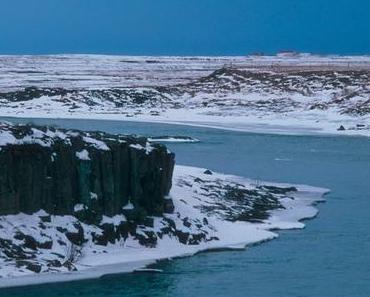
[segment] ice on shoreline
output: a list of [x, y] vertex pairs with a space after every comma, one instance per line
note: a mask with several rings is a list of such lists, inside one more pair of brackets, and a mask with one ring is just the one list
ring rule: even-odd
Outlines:
[[186, 136], [159, 136], [157, 137], [149, 137], [148, 140], [150, 142], [159, 142], [164, 143], [162, 142], [175, 143], [196, 143], [201, 141], [198, 139]]

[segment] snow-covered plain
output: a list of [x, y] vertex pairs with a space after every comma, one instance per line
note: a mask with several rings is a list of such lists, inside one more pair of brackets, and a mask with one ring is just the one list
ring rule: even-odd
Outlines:
[[319, 134], [361, 135], [370, 136], [370, 56], [318, 56], [306, 54], [285, 53], [275, 56], [217, 57], [145, 57], [74, 55], [46, 56], [0, 56], [0, 116], [57, 118], [100, 119], [174, 123], [246, 131], [291, 134]]
[[[285, 184], [258, 183], [258, 187], [254, 181], [240, 177], [209, 172], [204, 169], [184, 166], [176, 166], [174, 174], [174, 185], [170, 194], [175, 206], [175, 214], [168, 214], [163, 218], [154, 218], [154, 227], [141, 226], [137, 232], [151, 231], [158, 232], [163, 224], [165, 218], [175, 221], [176, 229], [184, 233], [196, 234], [200, 232], [205, 234], [205, 238], [197, 244], [182, 244], [177, 236], [165, 235], [157, 242], [156, 247], [147, 247], [140, 245], [136, 239], [131, 237], [106, 246], [99, 246], [88, 240], [83, 246], [73, 261], [73, 265], [78, 271], [70, 271], [64, 265], [59, 268], [54, 267], [48, 270], [43, 266], [41, 273], [37, 274], [19, 265], [14, 261], [4, 261], [0, 259], [0, 287], [18, 286], [41, 283], [67, 281], [94, 278], [98, 278], [104, 275], [134, 271], [160, 260], [193, 255], [202, 251], [216, 249], [242, 249], [249, 245], [276, 238], [278, 234], [273, 230], [303, 228], [302, 219], [313, 218], [317, 213], [317, 209], [313, 206], [318, 202], [323, 201], [323, 195], [329, 190], [301, 185], [295, 185], [298, 191], [291, 191], [272, 194], [281, 204], [278, 208], [268, 211], [269, 217], [253, 222], [246, 221], [230, 220], [230, 215], [237, 215], [241, 208], [234, 200], [223, 199], [225, 208], [217, 208], [222, 197], [213, 194], [219, 191], [224, 192], [232, 186], [245, 191], [251, 191], [271, 186], [287, 188], [292, 186]], [[27, 215], [23, 214], [0, 217], [0, 237], [4, 239], [12, 239], [15, 244], [22, 243], [12, 237], [19, 231], [25, 232], [31, 235], [41, 242], [47, 238], [53, 241], [53, 249], [39, 249], [34, 262], [43, 263], [54, 259], [56, 255], [64, 255], [66, 259], [71, 258], [73, 246], [60, 244], [63, 234], [54, 231], [59, 225], [67, 229], [72, 229], [76, 218], [69, 216], [52, 216], [49, 223], [44, 222], [45, 227], [39, 235], [40, 217], [46, 217], [46, 213], [42, 211], [33, 215]], [[113, 218], [104, 217], [105, 223], [119, 224], [125, 216], [117, 216]], [[85, 233], [99, 232], [98, 227], [84, 224]], [[248, 205], [244, 210], [252, 209], [254, 205]]]

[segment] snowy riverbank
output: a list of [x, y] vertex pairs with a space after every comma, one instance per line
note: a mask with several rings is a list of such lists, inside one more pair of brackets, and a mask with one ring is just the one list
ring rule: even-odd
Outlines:
[[250, 132], [288, 134], [359, 135], [370, 136], [370, 56], [320, 56], [290, 53], [276, 56], [216, 57], [138, 57], [82, 55], [23, 57], [0, 55], [0, 116], [4, 117], [59, 118], [143, 121], [203, 126]]
[[[204, 233], [207, 239], [201, 241], [197, 244], [184, 244], [180, 242], [178, 237], [164, 235], [157, 243], [156, 247], [152, 248], [142, 246], [133, 238], [129, 237], [126, 241], [102, 247], [89, 243], [83, 247], [81, 255], [74, 264], [78, 271], [72, 271], [58, 270], [36, 274], [26, 270], [17, 268], [13, 263], [2, 263], [0, 273], [0, 287], [5, 287], [96, 278], [109, 274], [131, 272], [160, 260], [193, 255], [199, 252], [214, 249], [240, 249], [253, 244], [276, 238], [278, 234], [272, 230], [304, 228], [301, 220], [314, 217], [318, 212], [314, 205], [318, 202], [323, 201], [323, 195], [329, 190], [301, 185], [294, 185], [297, 191], [289, 184], [274, 184], [259, 182], [257, 186], [254, 181], [240, 177], [209, 172], [204, 169], [182, 166], [175, 167], [173, 187], [170, 194], [175, 206], [175, 214], [166, 215], [166, 219], [171, 219], [179, 230], [184, 234], [194, 234], [200, 231]], [[30, 216], [21, 215], [1, 217], [0, 223], [5, 226], [11, 221], [12, 228], [22, 228], [22, 224], [27, 222], [27, 229], [38, 223], [37, 214]], [[73, 218], [52, 216], [51, 224], [62, 221], [66, 229]], [[237, 198], [240, 193], [250, 193], [252, 204], [241, 204]], [[257, 201], [271, 204], [267, 209], [268, 217], [264, 218], [264, 209], [255, 208]], [[153, 232], [158, 231], [163, 220], [162, 218], [154, 218]], [[43, 250], [38, 257], [40, 261], [47, 258], [50, 251]], [[256, 221], [240, 221], [235, 218], [250, 216]], [[0, 235], [4, 237], [4, 232], [12, 233], [9, 229], [0, 229]], [[225, 193], [229, 199], [225, 199], [215, 193]], [[255, 200], [252, 195], [256, 195], [263, 200]], [[148, 227], [143, 227], [142, 231], [149, 231]], [[234, 197], [229, 195], [232, 188]], [[219, 208], [221, 198], [223, 207]], [[94, 227], [83, 226], [93, 229]]]
[[[105, 114], [89, 112], [79, 113], [60, 113], [56, 116], [55, 114], [34, 111], [26, 113], [22, 112], [18, 114], [11, 113], [9, 114], [0, 109], [0, 119], [4, 118], [11, 121], [11, 118], [28, 119], [31, 124], [33, 119], [62, 119], [85, 120], [122, 121], [166, 124], [192, 126], [234, 131], [253, 133], [285, 135], [348, 136], [359, 136], [370, 137], [370, 117], [364, 117], [361, 119], [345, 116], [339, 117], [335, 114], [331, 114], [322, 111], [321, 115], [316, 114], [312, 115], [301, 112], [292, 115], [288, 118], [283, 115], [278, 115], [261, 117], [255, 116], [236, 116], [232, 117], [197, 114], [196, 111], [172, 110], [159, 116], [143, 115], [137, 115], [134, 117], [124, 117], [119, 114]], [[189, 140], [179, 140], [163, 139], [159, 142], [198, 142]], [[339, 130], [340, 126], [345, 127], [345, 130]]]

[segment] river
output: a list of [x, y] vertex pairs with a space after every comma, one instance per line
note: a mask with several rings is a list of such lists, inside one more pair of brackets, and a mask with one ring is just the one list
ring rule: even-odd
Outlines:
[[327, 202], [319, 205], [320, 215], [308, 223], [304, 230], [282, 231], [279, 238], [270, 242], [248, 248], [244, 251], [203, 253], [192, 257], [159, 263], [154, 267], [164, 269], [162, 274], [121, 274], [97, 280], [75, 282], [66, 284], [53, 284], [0, 290], [0, 297], [50, 297], [71, 296], [88, 297], [149, 296], [198, 296], [305, 297], [370, 296], [370, 139], [361, 137], [291, 136], [244, 133], [186, 126], [110, 121], [62, 120], [50, 120], [34, 119], [35, 124], [54, 124], [62, 127], [89, 130], [100, 130], [116, 133], [134, 133], [144, 135], [184, 135], [201, 139], [200, 143], [179, 143], [167, 144], [176, 154], [176, 163], [209, 168], [216, 171], [244, 176], [261, 180], [306, 184], [328, 188], [333, 191], [327, 196]]

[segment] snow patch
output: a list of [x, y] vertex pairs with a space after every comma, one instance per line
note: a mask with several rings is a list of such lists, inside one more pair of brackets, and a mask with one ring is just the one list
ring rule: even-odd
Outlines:
[[130, 202], [129, 202], [123, 207], [121, 208], [124, 210], [133, 210], [134, 209], [134, 205]]
[[87, 160], [85, 161], [91, 160], [89, 156], [89, 154], [87, 150], [85, 149], [79, 152], [76, 152], [77, 159], [78, 157], [81, 160]]

